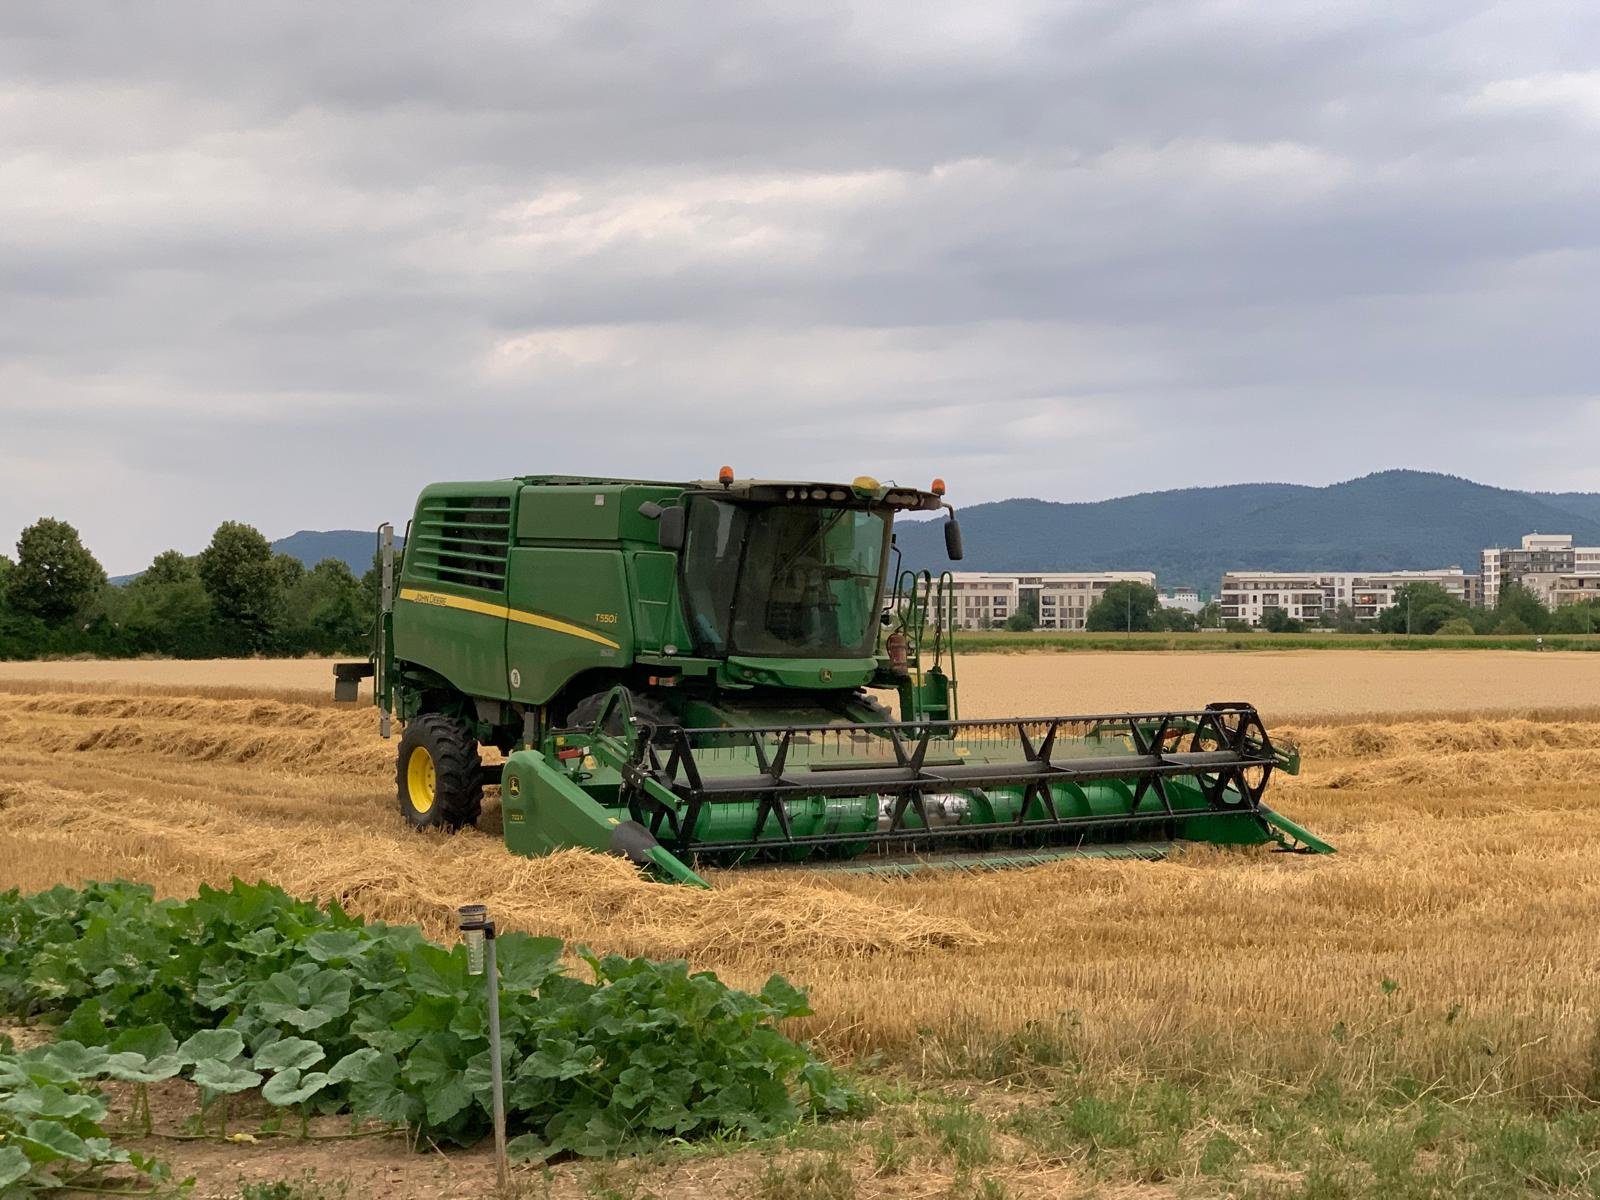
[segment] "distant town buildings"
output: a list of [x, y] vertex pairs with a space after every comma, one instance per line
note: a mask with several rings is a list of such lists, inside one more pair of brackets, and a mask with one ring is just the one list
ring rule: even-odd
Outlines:
[[961, 572], [952, 574], [958, 629], [987, 629], [1003, 623], [1024, 606], [1035, 613], [1039, 630], [1083, 631], [1089, 610], [1112, 583], [1130, 581], [1154, 588], [1157, 579], [1152, 572], [1105, 571], [1076, 573], [1066, 572], [1027, 574], [980, 572]]
[[[1274, 609], [1303, 624], [1327, 623], [1341, 611], [1358, 622], [1371, 625], [1396, 604], [1402, 588], [1412, 584], [1433, 584], [1469, 607], [1496, 608], [1505, 587], [1521, 585], [1551, 609], [1600, 599], [1600, 547], [1574, 547], [1572, 535], [1532, 533], [1524, 537], [1519, 548], [1486, 548], [1481, 555], [1481, 574], [1469, 574], [1460, 566], [1423, 570], [1373, 571], [1230, 571], [1223, 576], [1218, 600], [1221, 621], [1260, 627]], [[1085, 629], [1089, 610], [1113, 583], [1129, 581], [1156, 588], [1156, 575], [1143, 571], [1033, 573], [961, 572], [952, 575], [958, 628], [993, 629], [1024, 608], [1034, 613], [1040, 630], [1078, 631]], [[1161, 606], [1200, 615], [1210, 598], [1194, 588], [1171, 588], [1159, 593]]]
[[1586, 588], [1584, 582], [1600, 575], [1600, 548], [1574, 546], [1572, 535], [1534, 533], [1524, 537], [1520, 548], [1487, 548], [1482, 553], [1482, 606], [1490, 608], [1497, 607], [1502, 589], [1516, 583], [1551, 599], [1545, 601], [1548, 608], [1593, 597], [1593, 583]]
[[1357, 621], [1373, 622], [1394, 603], [1398, 589], [1412, 583], [1433, 583], [1467, 604], [1476, 589], [1461, 567], [1432, 570], [1377, 572], [1230, 572], [1223, 577], [1220, 602], [1222, 619], [1259, 627], [1272, 609], [1280, 609], [1291, 619], [1313, 624], [1347, 606]]

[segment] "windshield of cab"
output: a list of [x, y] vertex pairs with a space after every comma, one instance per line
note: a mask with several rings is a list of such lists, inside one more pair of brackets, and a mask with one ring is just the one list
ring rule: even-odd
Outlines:
[[701, 653], [777, 657], [868, 657], [874, 652], [882, 568], [890, 525], [882, 514], [865, 510], [813, 505], [741, 504], [709, 497], [690, 499], [682, 566], [687, 617]]

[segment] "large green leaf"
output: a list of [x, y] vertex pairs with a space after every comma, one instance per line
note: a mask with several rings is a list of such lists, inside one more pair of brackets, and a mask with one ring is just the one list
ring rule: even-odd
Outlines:
[[286, 972], [279, 972], [268, 978], [257, 990], [253, 998], [255, 1007], [266, 1020], [291, 1026], [303, 1032], [316, 1031], [349, 1012], [350, 1006], [351, 983], [348, 977], [334, 970], [318, 970], [302, 985]]
[[104, 1073], [110, 1078], [125, 1082], [148, 1084], [165, 1080], [177, 1076], [185, 1065], [176, 1053], [165, 1054], [149, 1058], [132, 1050], [111, 1054], [106, 1064]]
[[81, 1163], [89, 1163], [92, 1159], [92, 1152], [84, 1140], [65, 1126], [49, 1119], [38, 1119], [28, 1123], [21, 1138], [22, 1148], [34, 1162], [48, 1162], [64, 1160]]
[[327, 1072], [313, 1072], [304, 1074], [298, 1069], [291, 1068], [280, 1072], [267, 1081], [262, 1090], [262, 1097], [269, 1103], [280, 1106], [291, 1106], [308, 1100], [333, 1082]]
[[18, 1146], [0, 1146], [0, 1194], [10, 1194], [3, 1191], [29, 1175], [33, 1167], [25, 1153]]
[[178, 1049], [178, 1042], [165, 1025], [148, 1025], [124, 1031], [113, 1040], [109, 1047], [113, 1053], [134, 1052], [151, 1059], [172, 1054]]
[[177, 1054], [184, 1064], [197, 1064], [204, 1061], [217, 1061], [230, 1062], [242, 1054], [244, 1047], [243, 1037], [236, 1029], [203, 1029], [190, 1036], [178, 1049]]
[[303, 1038], [286, 1038], [275, 1042], [253, 1055], [252, 1066], [258, 1070], [279, 1072], [304, 1070], [322, 1061], [327, 1055], [320, 1043]]
[[0, 1111], [19, 1120], [41, 1119], [66, 1122], [82, 1116], [96, 1122], [106, 1114], [106, 1104], [99, 1096], [76, 1092], [69, 1093], [57, 1085], [49, 1084], [44, 1086], [19, 1091], [0, 1099]]
[[260, 1073], [232, 1063], [214, 1059], [207, 1059], [196, 1064], [191, 1074], [192, 1081], [208, 1092], [216, 1094], [235, 1094], [258, 1086], [263, 1079]]

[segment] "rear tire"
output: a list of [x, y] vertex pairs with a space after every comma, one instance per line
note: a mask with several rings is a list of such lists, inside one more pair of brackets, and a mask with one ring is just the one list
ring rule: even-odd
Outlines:
[[399, 811], [409, 824], [416, 829], [443, 828], [451, 831], [475, 824], [480, 814], [483, 794], [482, 771], [476, 739], [463, 723], [441, 714], [425, 714], [407, 722], [399, 745], [396, 776]]
[[[671, 726], [677, 723], [665, 706], [653, 698], [629, 691], [629, 697], [635, 718], [645, 724], [653, 726]], [[568, 714], [566, 728], [590, 730], [599, 718], [602, 706], [610, 695], [610, 690], [584, 698], [577, 703]], [[616, 736], [622, 736], [625, 732], [622, 719], [614, 713], [604, 732]]]

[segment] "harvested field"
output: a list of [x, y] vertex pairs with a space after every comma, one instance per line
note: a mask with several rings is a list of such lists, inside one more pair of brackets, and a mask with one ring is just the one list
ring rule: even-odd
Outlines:
[[[528, 861], [504, 852], [492, 803], [480, 830], [453, 837], [411, 835], [393, 813], [392, 746], [375, 737], [370, 711], [288, 701], [40, 691], [17, 685], [0, 708], [1, 879], [27, 889], [96, 878], [138, 878], [174, 894], [234, 876], [267, 878], [298, 894], [335, 897], [362, 915], [418, 923], [443, 936], [456, 904], [481, 899], [512, 925], [627, 953], [685, 957], [748, 983], [779, 969], [814, 987], [819, 1015], [812, 1030], [836, 1054], [973, 1057], [1009, 1035], [1072, 1015], [1079, 1050], [1109, 1062], [1140, 1063], [1201, 1040], [1270, 1069], [1302, 1069], [1329, 1047], [1304, 1033], [1394, 1015], [1378, 983], [1393, 978], [1430, 1011], [1460, 1005], [1458, 1021], [1393, 1025], [1397, 1052], [1435, 1076], [1495, 1073], [1503, 1082], [1543, 1086], [1587, 1069], [1597, 1011], [1585, 974], [1599, 957], [1600, 715], [1564, 721], [1400, 719], [1288, 726], [1307, 754], [1307, 775], [1277, 784], [1276, 804], [1342, 849], [1332, 860], [1199, 851], [1174, 864], [1072, 862], [1011, 874], [883, 880], [753, 872], [722, 874], [712, 896], [644, 882], [622, 863], [575, 853]], [[1523, 1046], [1514, 1058], [1458, 1056], [1461, 1029], [1483, 1025]]]
[[[971, 654], [959, 658], [962, 715], [974, 717], [1200, 706], [1215, 700], [1249, 700], [1272, 720], [1465, 711], [1510, 713], [1600, 706], [1600, 655], [1585, 652], [1309, 650], [1305, 651]], [[151, 687], [250, 697], [301, 694], [321, 699], [331, 694], [331, 660], [289, 660], [0, 662], [0, 686], [31, 682], [113, 686], [120, 691]]]
[[[295, 696], [293, 672], [319, 682], [321, 664], [289, 664], [266, 698], [185, 694], [148, 686], [0, 682], [0, 881], [29, 891], [60, 882], [132, 877], [176, 895], [235, 876], [270, 879], [301, 895], [337, 898], [355, 912], [448, 932], [456, 904], [486, 901], [505, 924], [627, 953], [682, 957], [748, 985], [777, 970], [811, 988], [817, 1014], [803, 1031], [842, 1062], [879, 1054], [888, 1068], [925, 1079], [1023, 1079], [1038, 1063], [1069, 1064], [1092, 1079], [1271, 1080], [1292, 1088], [1316, 1077], [1362, 1088], [1402, 1077], [1427, 1090], [1551, 1104], [1600, 1089], [1600, 1006], [1593, 984], [1600, 934], [1600, 711], [1522, 716], [1359, 715], [1376, 706], [1454, 709], [1485, 692], [1450, 682], [1454, 658], [1479, 671], [1497, 655], [1359, 655], [1420, 674], [1411, 691], [1345, 669], [1337, 652], [1292, 660], [1323, 680], [1294, 704], [1306, 715], [1279, 727], [1306, 752], [1306, 775], [1277, 784], [1275, 804], [1341, 849], [1330, 859], [1204, 850], [1170, 863], [1068, 862], [1023, 872], [884, 880], [771, 873], [721, 874], [711, 895], [644, 882], [621, 862], [575, 853], [524, 861], [504, 852], [492, 804], [481, 829], [452, 838], [407, 833], [393, 809], [392, 744], [377, 739], [371, 712]], [[1193, 683], [1217, 665], [1257, 672], [1266, 656], [1214, 656], [1208, 665], [1140, 655], [1135, 666], [1172, 667], [1165, 691], [1156, 677], [1123, 679], [1110, 699], [1082, 683], [1097, 708], [1253, 694], [1248, 675], [1194, 695]], [[1015, 707], [979, 690], [987, 661], [966, 665], [968, 712], [1074, 707], [1087, 655], [1064, 660], [1003, 658], [1026, 701]], [[1527, 671], [1575, 672], [1561, 656], [1506, 656], [1514, 676], [1494, 676], [1494, 698], [1541, 706]], [[1060, 1176], [1012, 1183], [1012, 1195], [1056, 1195]], [[1096, 665], [1109, 678], [1129, 664]]]

